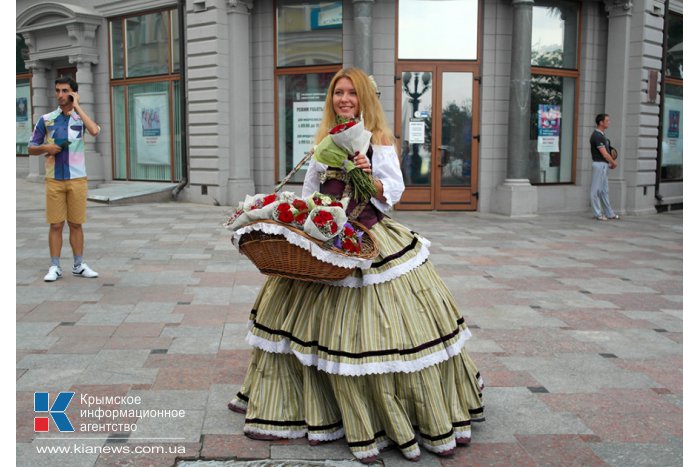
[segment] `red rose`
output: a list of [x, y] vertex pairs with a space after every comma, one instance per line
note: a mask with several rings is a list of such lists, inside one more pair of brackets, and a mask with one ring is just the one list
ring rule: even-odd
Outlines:
[[329, 212], [325, 211], [319, 211], [316, 215], [314, 219], [314, 222], [318, 222], [322, 224], [323, 224], [333, 219], [333, 217]]
[[345, 226], [344, 228], [343, 235], [347, 237], [352, 237], [355, 233], [351, 226]]
[[308, 206], [306, 202], [302, 200], [296, 199], [295, 199], [292, 204], [297, 209], [301, 211], [308, 210]]
[[332, 201], [330, 204], [331, 207], [342, 207], [342, 205], [341, 203], [336, 201]]
[[315, 205], [320, 206], [322, 203], [320, 198], [316, 197], [317, 198], [313, 198], [313, 201]]
[[296, 222], [299, 224], [304, 224], [308, 216], [308, 214], [307, 212], [303, 212], [298, 214], [294, 217], [295, 222]]
[[355, 250], [355, 246], [351, 240], [347, 239], [346, 239], [342, 242], [342, 246], [343, 250], [347, 251], [352, 252]]
[[354, 126], [357, 122], [355, 120], [351, 120], [347, 122], [337, 125], [330, 130], [328, 134], [337, 134], [350, 128]]
[[294, 220], [294, 216], [290, 210], [286, 210], [284, 211], [279, 213], [279, 220], [282, 222], [286, 223], [290, 223]]
[[282, 212], [289, 211], [291, 208], [292, 207], [288, 204], [290, 203], [280, 203], [277, 208], [277, 211], [281, 213]]
[[334, 234], [338, 231], [338, 226], [334, 221], [330, 221], [330, 225], [329, 223], [331, 233]]
[[272, 194], [265, 196], [263, 199], [263, 206], [266, 206], [276, 201], [276, 194]]

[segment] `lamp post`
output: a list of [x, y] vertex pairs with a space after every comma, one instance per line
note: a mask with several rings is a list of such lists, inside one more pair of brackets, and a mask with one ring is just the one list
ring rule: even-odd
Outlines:
[[[430, 89], [431, 73], [425, 71], [421, 76], [419, 72], [404, 72], [402, 75], [403, 89], [406, 95], [409, 96], [409, 101], [412, 105], [412, 111], [411, 118], [418, 118], [418, 109], [420, 102], [420, 97]], [[419, 144], [415, 143], [412, 146], [412, 152], [409, 167], [410, 177], [410, 181], [414, 183], [420, 175], [421, 165], [421, 159], [419, 153]], [[419, 91], [419, 81], [422, 82], [422, 89]], [[410, 89], [411, 80], [413, 84], [413, 92]]]

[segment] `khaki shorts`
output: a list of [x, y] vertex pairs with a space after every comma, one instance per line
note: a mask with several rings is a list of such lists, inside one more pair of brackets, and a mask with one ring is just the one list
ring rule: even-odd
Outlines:
[[48, 224], [60, 223], [66, 220], [75, 224], [83, 224], [86, 222], [88, 185], [87, 178], [79, 178], [81, 179], [62, 180], [46, 179], [46, 220]]

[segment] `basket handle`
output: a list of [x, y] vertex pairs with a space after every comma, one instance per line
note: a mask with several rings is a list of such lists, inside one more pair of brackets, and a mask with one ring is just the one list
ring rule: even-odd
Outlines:
[[279, 184], [274, 187], [273, 193], [276, 193], [289, 181], [291, 177], [299, 171], [305, 162], [306, 163], [313, 155], [313, 149], [310, 151], [305, 153], [304, 157], [300, 161], [285, 177]]

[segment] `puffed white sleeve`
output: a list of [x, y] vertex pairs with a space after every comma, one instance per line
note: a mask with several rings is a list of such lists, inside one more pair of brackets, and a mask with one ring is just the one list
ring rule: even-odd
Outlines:
[[385, 213], [391, 209], [400, 199], [405, 188], [398, 157], [394, 145], [386, 146], [374, 145], [372, 159], [372, 175], [381, 181], [383, 186], [383, 192], [386, 202], [383, 202], [373, 197], [371, 201], [379, 210]]
[[313, 158], [311, 158], [308, 166], [303, 185], [302, 192], [302, 198], [307, 198], [320, 189], [320, 179], [319, 172], [326, 170], [327, 166], [324, 164], [318, 162]]

